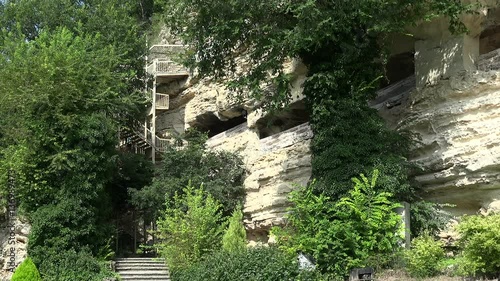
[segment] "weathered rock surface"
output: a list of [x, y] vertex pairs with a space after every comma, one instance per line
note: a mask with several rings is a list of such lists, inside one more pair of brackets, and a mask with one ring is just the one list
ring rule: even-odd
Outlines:
[[1, 269], [0, 274], [0, 280], [10, 280], [13, 271], [27, 256], [27, 247], [28, 237], [31, 227], [24, 220], [14, 219], [16, 220], [2, 222], [0, 225], [0, 242], [2, 247], [0, 259], [0, 265]]
[[287, 200], [288, 193], [294, 188], [294, 184], [306, 184], [311, 175], [311, 155], [309, 147], [312, 132], [308, 124], [303, 124], [260, 140], [257, 130], [249, 128], [246, 123], [211, 138], [207, 143], [209, 149], [222, 149], [238, 153], [243, 157], [247, 171], [247, 176], [244, 183], [247, 194], [244, 206], [245, 224], [251, 241], [262, 240], [267, 241], [267, 232], [272, 225], [281, 224], [288, 205]]
[[[421, 141], [412, 152], [412, 160], [419, 164], [425, 171], [416, 178], [427, 192], [426, 198], [436, 201], [456, 204], [455, 213], [475, 213], [482, 207], [486, 207], [495, 199], [500, 199], [500, 71], [490, 71], [462, 72], [453, 76], [448, 80], [442, 80], [435, 86], [426, 88], [412, 93], [407, 109], [407, 116], [401, 122], [402, 127], [420, 135]], [[483, 63], [482, 69], [488, 69]]]

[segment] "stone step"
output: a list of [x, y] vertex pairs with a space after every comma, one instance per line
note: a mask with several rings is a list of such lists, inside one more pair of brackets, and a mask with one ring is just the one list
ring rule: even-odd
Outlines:
[[121, 280], [124, 281], [170, 281], [170, 277], [121, 277]]
[[170, 278], [157, 278], [153, 279], [149, 278], [123, 278], [122, 276], [122, 281], [170, 281]]
[[125, 261], [144, 262], [164, 262], [164, 259], [160, 258], [119, 258], [114, 261], [118, 262]]
[[165, 266], [165, 263], [163, 262], [147, 262], [129, 261], [121, 261], [114, 263], [117, 265], [137, 266]]
[[170, 280], [170, 276], [168, 275], [124, 275], [120, 274], [121, 280], [131, 280], [135, 281], [142, 280]]
[[135, 266], [121, 265], [117, 265], [116, 268], [116, 270], [120, 271], [137, 270], [143, 269], [152, 270], [161, 270], [165, 271], [166, 269], [167, 268], [163, 265], [155, 266], [145, 266], [147, 267], [141, 266]]
[[115, 265], [116, 271], [120, 276], [123, 281], [170, 281], [170, 276], [167, 268], [163, 259], [147, 258], [123, 258], [115, 260]]
[[148, 270], [150, 269], [135, 269], [122, 272], [123, 271], [119, 270], [121, 273], [126, 274], [142, 274], [146, 275], [163, 274], [169, 274], [168, 270], [165, 268], [161, 268], [163, 269]]

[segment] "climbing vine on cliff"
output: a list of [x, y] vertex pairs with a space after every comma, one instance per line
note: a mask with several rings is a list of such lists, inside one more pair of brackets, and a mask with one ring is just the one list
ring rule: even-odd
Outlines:
[[410, 142], [410, 137], [387, 129], [375, 111], [367, 106], [367, 100], [373, 97], [380, 84], [385, 59], [383, 34], [401, 31], [407, 26], [422, 20], [431, 20], [439, 16], [447, 16], [452, 30], [464, 30], [458, 16], [464, 13], [472, 13], [475, 4], [465, 5], [456, 0], [415, 1], [411, 0], [382, 1], [376, 0], [347, 0], [335, 1], [313, 0], [302, 1], [288, 0], [223, 1], [213, 0], [157, 0], [157, 4], [163, 7], [165, 20], [173, 33], [183, 39], [192, 49], [186, 53], [186, 63], [197, 69], [200, 75], [229, 81], [228, 85], [240, 96], [248, 95], [256, 99], [264, 109], [277, 109], [286, 105], [292, 97], [289, 86], [293, 77], [285, 71], [285, 62], [292, 58], [299, 58], [309, 69], [303, 88], [311, 119], [311, 125], [315, 135], [312, 145], [313, 157], [313, 177], [318, 178], [317, 191], [329, 195], [332, 199], [339, 198], [348, 191], [350, 178], [363, 172], [368, 173], [374, 168], [380, 169], [379, 185], [381, 189], [392, 192], [399, 199], [410, 200], [414, 192], [407, 179], [409, 168], [405, 158]]

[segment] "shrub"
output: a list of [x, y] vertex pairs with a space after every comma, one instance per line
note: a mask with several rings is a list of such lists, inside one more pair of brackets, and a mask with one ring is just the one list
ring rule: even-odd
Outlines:
[[27, 258], [22, 262], [16, 270], [13, 276], [12, 277], [11, 281], [41, 281], [40, 273], [31, 259], [32, 258]]
[[485, 275], [500, 272], [500, 213], [488, 216], [482, 216], [478, 215], [470, 216], [464, 216], [461, 221], [457, 226], [457, 230], [460, 235], [459, 242], [459, 246], [462, 251], [458, 259], [459, 274], [464, 275]]
[[437, 235], [440, 231], [444, 229], [449, 221], [453, 217], [450, 213], [443, 210], [443, 207], [454, 207], [450, 204], [441, 204], [425, 201], [418, 201], [411, 204], [410, 220], [411, 232], [412, 237], [416, 237], [422, 235], [426, 232], [429, 232], [430, 235]]
[[348, 195], [337, 202], [333, 202], [323, 194], [314, 195], [312, 185], [292, 192], [290, 199], [293, 203], [288, 218], [290, 225], [284, 229], [274, 228], [272, 233], [277, 236], [280, 247], [290, 253], [304, 252], [313, 256], [317, 263], [318, 268], [324, 273], [332, 273], [337, 276], [344, 277], [352, 267], [368, 266], [368, 257], [378, 254], [391, 253], [396, 246], [399, 239], [396, 234], [399, 227], [400, 217], [393, 210], [400, 205], [394, 203], [390, 201], [391, 194], [386, 192], [376, 192], [375, 187], [378, 173], [376, 169], [370, 182], [363, 174], [360, 179], [353, 179], [355, 185]]
[[182, 194], [183, 190], [189, 182], [194, 186], [198, 186], [203, 184], [205, 191], [213, 196], [218, 202], [222, 204], [223, 214], [229, 217], [236, 206], [242, 203], [244, 198], [244, 192], [243, 183], [245, 171], [243, 167], [242, 159], [236, 154], [224, 151], [206, 151], [204, 143], [206, 136], [195, 131], [191, 131], [185, 136], [188, 141], [188, 145], [183, 147], [168, 146], [164, 153], [162, 163], [157, 175], [151, 184], [139, 190], [132, 188], [130, 190], [132, 204], [150, 214], [156, 219], [158, 215], [164, 208], [165, 198], [173, 198], [176, 193]]
[[433, 237], [428, 232], [412, 240], [412, 248], [406, 252], [407, 269], [411, 276], [416, 277], [430, 277], [436, 275], [440, 269], [439, 267], [445, 256], [443, 245], [440, 241], [435, 241]]
[[84, 247], [77, 250], [73, 249], [61, 251], [51, 248], [43, 248], [41, 247], [36, 249], [43, 252], [44, 259], [36, 261], [44, 281], [73, 281], [77, 280], [96, 281], [102, 281], [104, 278], [113, 276], [112, 272], [105, 266], [104, 262], [100, 261], [93, 256], [88, 248]]
[[246, 232], [242, 222], [243, 218], [243, 214], [239, 205], [236, 210], [234, 210], [232, 215], [229, 219], [229, 225], [224, 234], [222, 240], [222, 248], [227, 251], [234, 252], [241, 251], [245, 249], [246, 245]]
[[309, 280], [307, 281], [319, 280], [319, 274], [315, 272], [300, 271], [295, 257], [288, 255], [275, 248], [258, 247], [260, 248], [251, 248], [240, 251], [233, 252], [221, 251], [208, 256], [203, 260], [184, 270], [173, 272], [172, 281], [246, 281], [250, 280], [255, 281], [277, 281], [300, 280]]
[[221, 237], [225, 227], [225, 223], [222, 223], [221, 205], [210, 195], [205, 194], [202, 187], [196, 189], [191, 186], [187, 186], [183, 191], [183, 195], [176, 194], [171, 203], [168, 204], [162, 216], [158, 221], [158, 237], [161, 241], [158, 246], [160, 256], [164, 257], [171, 270], [179, 270], [187, 267], [200, 260], [206, 254], [219, 249], [221, 244]]

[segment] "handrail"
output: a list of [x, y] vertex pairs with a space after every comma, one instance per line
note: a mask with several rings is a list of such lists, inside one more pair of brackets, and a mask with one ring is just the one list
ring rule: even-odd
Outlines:
[[167, 94], [156, 93], [156, 108], [162, 110], [168, 110], [169, 108], [169, 95]]
[[188, 47], [188, 45], [176, 44], [153, 44], [155, 45], [151, 45], [149, 49], [150, 51], [154, 48], [161, 47], [165, 47], [169, 48], [167, 47], [181, 48]]
[[[155, 135], [154, 143], [152, 139], [153, 134], [152, 131], [139, 121], [135, 121], [133, 128], [132, 126], [132, 131], [137, 135], [150, 146], [157, 151], [162, 152], [164, 152], [169, 145], [170, 145], [170, 141], [168, 139], [164, 139], [159, 137]], [[144, 135], [144, 131], [146, 132], [146, 136]]]
[[165, 58], [156, 58], [148, 65], [147, 66], [146, 71], [151, 74], [155, 74], [162, 73], [160, 74], [181, 75], [189, 75], [189, 73], [187, 69], [183, 66], [169, 59]]

